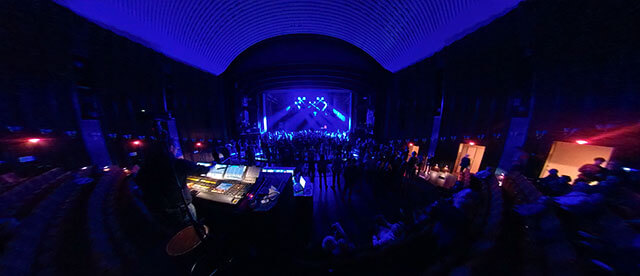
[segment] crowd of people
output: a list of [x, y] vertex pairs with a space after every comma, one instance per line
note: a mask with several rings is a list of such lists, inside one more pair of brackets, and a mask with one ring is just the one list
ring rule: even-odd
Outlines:
[[411, 153], [405, 143], [397, 142], [379, 143], [370, 138], [351, 138], [348, 133], [340, 131], [331, 132], [315, 130], [306, 130], [291, 132], [283, 131], [269, 132], [262, 134], [259, 139], [249, 140], [232, 140], [223, 146], [216, 148], [213, 153], [214, 159], [220, 154], [225, 157], [244, 154], [242, 158], [249, 164], [260, 162], [265, 165], [274, 164], [281, 166], [295, 167], [300, 174], [310, 177], [313, 182], [318, 181], [327, 187], [329, 179], [336, 185], [341, 185], [340, 175], [348, 182], [359, 174], [354, 172], [357, 168], [373, 167], [391, 171], [397, 176], [415, 176], [419, 172], [426, 170], [428, 159], [425, 154]]
[[[236, 141], [226, 144], [223, 156], [231, 156], [234, 151], [249, 164], [273, 165], [295, 167], [295, 173], [306, 177], [319, 188], [344, 190], [349, 198], [355, 184], [370, 185], [375, 194], [378, 185], [393, 186], [398, 193], [392, 195], [402, 197], [408, 185], [415, 185], [419, 174], [428, 178], [427, 170], [446, 171], [458, 175], [456, 184], [440, 194], [438, 199], [421, 205], [405, 206], [398, 211], [400, 215], [390, 218], [380, 215], [369, 218], [373, 226], [368, 234], [370, 243], [364, 245], [355, 243], [349, 237], [360, 233], [346, 233], [339, 222], [333, 223], [319, 247], [331, 257], [355, 256], [359, 251], [401, 244], [416, 233], [425, 233], [434, 239], [437, 249], [449, 256], [467, 256], [459, 249], [471, 246], [472, 239], [480, 237], [469, 230], [480, 225], [478, 218], [483, 206], [488, 206], [486, 195], [488, 188], [496, 189], [504, 203], [499, 211], [504, 216], [503, 231], [514, 231], [519, 235], [503, 235], [502, 242], [511, 243], [504, 247], [513, 252], [501, 252], [523, 258], [522, 271], [545, 273], [554, 271], [575, 272], [577, 268], [568, 265], [583, 257], [598, 271], [609, 269], [625, 273], [639, 268], [631, 258], [638, 255], [640, 237], [637, 233], [638, 225], [628, 223], [640, 218], [640, 199], [636, 180], [613, 161], [607, 161], [608, 167], [602, 167], [606, 160], [599, 158], [579, 169], [579, 176], [574, 180], [555, 169], [548, 170], [548, 177], [533, 179], [525, 175], [525, 164], [516, 160], [503, 176], [496, 176], [495, 168], [488, 167], [472, 175], [469, 169], [471, 162], [469, 156], [461, 157], [460, 170], [453, 172], [430, 163], [431, 159], [417, 152], [410, 152], [410, 147], [402, 142], [381, 143], [369, 138], [354, 138], [343, 132], [307, 131], [293, 132], [278, 131], [262, 134], [258, 139], [243, 143]], [[609, 250], [600, 251], [576, 246], [577, 242], [586, 247], [598, 246]], [[426, 180], [418, 185], [430, 185]]]

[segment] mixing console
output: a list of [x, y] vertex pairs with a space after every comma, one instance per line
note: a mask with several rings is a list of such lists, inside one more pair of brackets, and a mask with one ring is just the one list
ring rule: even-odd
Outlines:
[[230, 204], [238, 204], [246, 195], [250, 193], [249, 198], [260, 202], [259, 206], [254, 206], [254, 210], [263, 211], [271, 209], [278, 200], [278, 195], [284, 188], [292, 177], [293, 172], [293, 168], [267, 168], [263, 169], [255, 166], [231, 165], [217, 164], [210, 167], [209, 173], [198, 176], [191, 176], [187, 177], [187, 186], [191, 189], [197, 191], [196, 197], [207, 200]]
[[191, 176], [187, 178], [187, 186], [192, 189], [197, 191], [196, 197], [219, 202], [233, 204], [237, 204], [244, 196], [248, 191], [252, 184], [222, 180], [216, 180], [211, 178], [199, 176]]

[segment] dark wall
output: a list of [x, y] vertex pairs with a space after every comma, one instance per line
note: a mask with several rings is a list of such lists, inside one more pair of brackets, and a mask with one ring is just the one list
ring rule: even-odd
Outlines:
[[[49, 1], [23, 1], [11, 0], [0, 2], [0, 88], [0, 125], [3, 135], [14, 137], [36, 134], [41, 135], [41, 129], [50, 129], [51, 133], [47, 134], [53, 141], [65, 136], [66, 131], [77, 131], [77, 115], [72, 95], [77, 92], [82, 117], [100, 119], [108, 143], [117, 143], [107, 134], [115, 134], [118, 138], [129, 133], [133, 137], [146, 134], [140, 114], [143, 109], [148, 113], [164, 112], [163, 92], [166, 96], [168, 111], [173, 114], [177, 121], [181, 137], [208, 139], [226, 137], [226, 132], [224, 96], [220, 78], [170, 59], [152, 50], [130, 41], [98, 26]], [[21, 131], [9, 133], [6, 126], [21, 126]], [[80, 139], [75, 142], [78, 152], [84, 152]], [[114, 158], [121, 154], [111, 151]]]
[[[635, 166], [639, 165], [640, 148], [637, 137], [640, 137], [640, 38], [640, 1], [603, 1], [564, 1], [548, 7], [533, 3], [529, 13], [536, 15], [536, 25], [532, 28], [535, 35], [534, 47], [536, 71], [534, 112], [527, 145], [532, 151], [547, 152], [549, 144], [544, 141], [585, 139], [594, 144], [615, 147], [615, 158]], [[541, 137], [536, 137], [536, 131], [546, 133]]]
[[[450, 156], [453, 160], [459, 143], [470, 139], [488, 146], [486, 164], [497, 165], [511, 117], [529, 116], [530, 99], [534, 99], [531, 123], [526, 144], [530, 151], [545, 155], [552, 140], [570, 140], [582, 133], [583, 137], [594, 137], [615, 129], [634, 125], [639, 121], [640, 51], [640, 3], [636, 1], [576, 1], [572, 0], [552, 1], [533, 0], [524, 2], [511, 12], [448, 46], [434, 56], [394, 74], [394, 88], [390, 90], [389, 100], [387, 117], [389, 138], [430, 137], [432, 112], [440, 103], [439, 88], [444, 92], [444, 109], [438, 147], [436, 156]], [[622, 143], [613, 144], [609, 141], [601, 140], [593, 143], [622, 147]], [[579, 129], [573, 134], [567, 134], [566, 128]], [[403, 115], [401, 110], [411, 110]], [[608, 130], [602, 126], [611, 125]]]

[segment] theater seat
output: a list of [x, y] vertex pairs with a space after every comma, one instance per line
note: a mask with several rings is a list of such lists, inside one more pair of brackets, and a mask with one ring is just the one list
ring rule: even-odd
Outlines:
[[52, 227], [56, 217], [63, 211], [59, 207], [76, 191], [81, 187], [74, 182], [70, 173], [63, 174], [68, 177], [59, 177], [51, 182], [63, 182], [53, 192], [38, 203], [31, 213], [22, 220], [12, 239], [8, 243], [3, 256], [0, 260], [0, 275], [30, 275], [35, 272], [38, 250], [45, 240], [47, 230]]

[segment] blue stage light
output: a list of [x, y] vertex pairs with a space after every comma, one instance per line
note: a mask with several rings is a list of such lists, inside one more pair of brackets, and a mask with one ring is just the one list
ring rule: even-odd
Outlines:
[[[306, 96], [304, 97], [297, 97], [297, 101], [294, 101], [294, 105], [296, 105], [299, 109], [303, 108], [301, 107], [306, 105], [307, 109], [311, 109], [312, 107], [319, 111], [323, 112], [327, 109], [328, 105], [328, 104], [324, 99], [324, 97], [315, 97], [315, 101], [306, 101]], [[289, 110], [288, 108], [287, 111]]]
[[345, 121], [346, 119], [346, 117], [341, 113], [335, 109], [333, 109], [333, 113], [342, 121]]
[[289, 111], [291, 108], [291, 106], [287, 106], [286, 109], [286, 111]]
[[265, 116], [263, 117], [264, 131], [267, 132], [267, 117]]
[[521, 0], [474, 1], [460, 0], [354, 1], [271, 0], [267, 1], [200, 0], [180, 1], [136, 0], [120, 0], [54, 0], [59, 4], [90, 20], [168, 56], [217, 75], [221, 74], [237, 56], [249, 47], [268, 38], [291, 34], [314, 34], [330, 36], [351, 43], [366, 52], [386, 69], [395, 72], [431, 55], [457, 39], [492, 21], [517, 5]]

